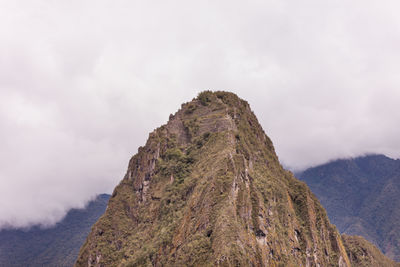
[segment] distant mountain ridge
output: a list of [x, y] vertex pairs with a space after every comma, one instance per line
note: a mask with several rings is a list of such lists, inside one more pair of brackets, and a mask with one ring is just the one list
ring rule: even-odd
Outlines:
[[341, 159], [308, 169], [296, 176], [307, 183], [326, 209], [331, 222], [335, 224], [342, 233], [353, 235], [361, 235], [378, 246], [387, 256], [400, 262], [400, 160], [392, 159], [383, 155], [368, 155], [351, 159]]
[[83, 243], [93, 224], [105, 211], [110, 195], [105, 194], [101, 194], [94, 200], [89, 202], [86, 208], [82, 209], [73, 209], [68, 212], [65, 218], [53, 227], [46, 229], [42, 229], [36, 226], [28, 230], [4, 230], [0, 231], [0, 266], [10, 267], [13, 266], [29, 266], [68, 267], [73, 266], [80, 248]]

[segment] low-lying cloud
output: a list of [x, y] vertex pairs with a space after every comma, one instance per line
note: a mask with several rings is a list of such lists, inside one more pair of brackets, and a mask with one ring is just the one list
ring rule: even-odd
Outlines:
[[237, 1], [83, 1], [3, 1], [0, 5], [0, 204], [0, 227], [24, 227], [34, 224], [50, 225], [61, 219], [70, 207], [80, 207], [96, 194], [111, 191], [123, 176], [129, 159], [146, 140], [149, 132], [167, 121], [169, 114], [175, 112], [182, 102], [190, 101], [199, 91], [208, 89], [233, 91], [249, 102], [267, 133], [273, 141], [281, 161], [291, 169], [300, 169], [340, 157], [349, 157], [367, 153], [382, 153], [398, 158], [400, 149], [400, 75], [400, 19], [397, 14], [400, 5], [395, 1], [258, 1], [241, 2]]

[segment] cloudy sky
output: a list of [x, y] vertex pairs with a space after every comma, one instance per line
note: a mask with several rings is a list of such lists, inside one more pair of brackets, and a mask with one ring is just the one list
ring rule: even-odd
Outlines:
[[383, 153], [394, 158], [400, 156], [400, 22], [398, 1], [328, 0], [205, 1], [165, 1], [79, 0], [62, 1], [0, 0], [0, 228], [6, 226], [23, 227], [35, 224], [49, 225], [57, 221], [72, 207], [80, 207], [97, 193], [110, 192], [123, 176], [129, 159], [146, 140], [149, 132], [167, 121], [169, 115], [204, 89], [233, 91], [249, 102], [266, 132], [274, 142], [280, 160], [290, 169], [300, 169], [340, 157], [348, 157], [371, 153]]

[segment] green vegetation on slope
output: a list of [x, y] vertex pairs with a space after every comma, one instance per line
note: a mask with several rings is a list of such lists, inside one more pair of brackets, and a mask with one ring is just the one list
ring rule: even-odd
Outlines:
[[247, 102], [230, 93], [204, 91], [193, 102], [182, 104], [182, 109], [170, 117], [168, 123], [151, 133], [147, 142], [130, 161], [126, 175], [115, 189], [106, 212], [94, 226], [80, 252], [76, 266], [305, 266], [310, 265], [350, 267], [350, 262], [339, 233], [329, 221], [323, 208], [305, 184], [283, 169], [276, 155], [271, 141], [265, 134]]
[[360, 236], [354, 236], [342, 235], [342, 238], [352, 265], [356, 266], [371, 267], [381, 266], [383, 265], [387, 266], [400, 267], [400, 263], [397, 263], [384, 256], [380, 250], [372, 244]]

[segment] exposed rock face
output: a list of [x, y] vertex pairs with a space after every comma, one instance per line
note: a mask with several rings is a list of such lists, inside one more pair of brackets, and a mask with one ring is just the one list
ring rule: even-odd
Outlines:
[[391, 260], [382, 254], [380, 250], [371, 243], [366, 240], [360, 236], [355, 236], [341, 235], [350, 260], [352, 265], [355, 266], [373, 267], [378, 266], [400, 266], [400, 263], [397, 263]]
[[340, 235], [334, 226], [330, 224], [325, 211], [308, 187], [282, 168], [274, 151], [272, 143], [262, 129], [247, 103], [231, 93], [219, 92], [202, 92], [197, 99], [183, 105], [181, 110], [171, 117], [168, 123], [151, 133], [147, 142], [131, 160], [125, 177], [115, 189], [105, 213], [93, 227], [80, 253], [76, 266], [347, 266], [351, 265]]

